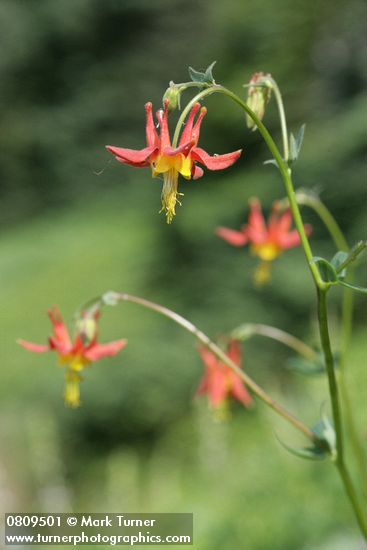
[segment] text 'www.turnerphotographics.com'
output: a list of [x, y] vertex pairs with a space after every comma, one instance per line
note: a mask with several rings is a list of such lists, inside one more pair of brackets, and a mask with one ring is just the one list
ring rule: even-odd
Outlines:
[[112, 546], [119, 545], [155, 545], [159, 544], [172, 545], [193, 545], [193, 514], [187, 513], [148, 514], [124, 513], [91, 514], [87, 513], [65, 514], [5, 514], [5, 545], [71, 545], [75, 546], [82, 545], [104, 544]]

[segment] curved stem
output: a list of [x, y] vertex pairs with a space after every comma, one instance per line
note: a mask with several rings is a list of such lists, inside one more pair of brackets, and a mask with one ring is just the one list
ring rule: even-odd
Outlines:
[[[317, 196], [308, 192], [300, 191], [296, 191], [296, 197], [297, 203], [312, 208], [324, 224], [334, 242], [337, 249], [349, 252], [350, 248], [342, 231], [332, 214]], [[345, 289], [343, 293], [342, 318], [342, 335], [340, 369], [344, 374], [345, 366], [345, 357], [350, 338], [352, 320], [353, 304], [353, 294], [349, 289]]]
[[296, 199], [298, 204], [307, 206], [313, 209], [322, 221], [329, 232], [338, 250], [349, 251], [349, 246], [343, 233], [332, 214], [319, 198], [318, 196], [312, 193], [299, 190], [296, 193]]
[[288, 163], [289, 157], [289, 150], [288, 133], [285, 113], [284, 106], [281, 93], [279, 88], [276, 82], [273, 78], [269, 77], [266, 79], [269, 80], [271, 84], [271, 87], [274, 93], [277, 104], [280, 119], [281, 129], [282, 134], [283, 146], [284, 160]]
[[253, 119], [276, 162], [282, 177], [286, 190], [295, 225], [299, 234], [303, 250], [312, 276], [316, 285], [320, 288], [326, 288], [327, 285], [322, 280], [317, 267], [312, 261], [313, 255], [310, 244], [304, 229], [304, 226], [298, 205], [296, 200], [292, 182], [288, 166], [283, 159], [274, 141], [265, 126], [256, 115], [241, 98], [229, 90], [218, 84], [199, 93], [187, 104], [180, 117], [177, 123], [173, 139], [173, 147], [177, 146], [178, 139], [180, 131], [185, 119], [194, 103], [213, 93], [222, 93], [234, 101]]
[[359, 525], [367, 541], [367, 523], [357, 497], [350, 477], [344, 462], [342, 425], [338, 386], [334, 369], [334, 360], [330, 344], [326, 304], [326, 292], [329, 285], [323, 281], [316, 265], [313, 261], [313, 253], [305, 231], [300, 211], [297, 202], [292, 180], [288, 165], [282, 158], [272, 138], [264, 125], [244, 101], [231, 91], [221, 86], [214, 86], [197, 94], [186, 107], [180, 117], [174, 135], [174, 146], [176, 145], [181, 127], [192, 105], [197, 101], [215, 92], [224, 94], [235, 102], [252, 118], [275, 160], [281, 174], [288, 198], [294, 222], [300, 237], [302, 247], [317, 290], [318, 298], [318, 311], [321, 342], [328, 374], [329, 388], [336, 434], [336, 440], [337, 456], [336, 463], [346, 491], [355, 512]]
[[317, 353], [312, 348], [296, 337], [286, 332], [275, 327], [263, 324], [256, 324], [248, 323], [240, 326], [232, 332], [233, 338], [237, 338], [243, 340], [255, 335], [261, 335], [282, 343], [295, 351], [300, 355], [311, 361], [316, 359]]
[[[303, 423], [273, 399], [254, 381], [225, 354], [220, 347], [210, 340], [208, 336], [205, 334], [189, 321], [180, 315], [158, 304], [130, 294], [113, 292], [108, 294], [110, 298], [113, 294], [114, 304], [117, 301], [122, 301], [134, 303], [156, 312], [170, 319], [193, 335], [203, 344], [219, 359], [234, 371], [252, 391], [256, 396], [268, 406], [292, 425], [305, 436], [315, 444], [317, 444], [318, 440], [314, 433]], [[102, 303], [108, 303], [108, 300], [104, 301], [102, 296]]]
[[200, 92], [193, 97], [187, 104], [183, 110], [178, 120], [173, 137], [172, 142], [172, 146], [173, 148], [177, 147], [180, 131], [189, 112], [194, 104], [202, 99], [207, 96], [217, 91], [221, 87], [217, 85], [213, 85], [213, 86], [205, 89]]

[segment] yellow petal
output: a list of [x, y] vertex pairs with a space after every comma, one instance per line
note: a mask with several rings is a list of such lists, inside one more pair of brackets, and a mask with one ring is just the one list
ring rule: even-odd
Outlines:
[[182, 157], [181, 160], [181, 164], [179, 168], [177, 168], [179, 173], [184, 177], [187, 179], [191, 179], [192, 161], [190, 155], [187, 157], [183, 156], [185, 155], [179, 155]]
[[157, 174], [164, 173], [175, 167], [176, 161], [176, 157], [173, 157], [165, 155], [159, 155], [156, 162], [153, 166], [153, 175], [156, 176]]

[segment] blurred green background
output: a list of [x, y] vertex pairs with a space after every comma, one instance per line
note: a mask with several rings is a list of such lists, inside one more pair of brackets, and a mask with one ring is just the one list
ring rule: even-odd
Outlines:
[[[35, 356], [16, 346], [17, 337], [43, 343], [50, 332], [46, 309], [56, 302], [68, 321], [81, 303], [111, 288], [138, 294], [178, 311], [214, 337], [246, 321], [273, 324], [317, 346], [314, 291], [300, 250], [294, 248], [274, 264], [272, 284], [259, 291], [251, 283], [256, 261], [245, 249], [234, 249], [213, 235], [217, 224], [237, 228], [246, 220], [248, 197], [259, 195], [267, 212], [273, 200], [285, 196], [276, 168], [262, 165], [269, 155], [258, 134], [248, 132], [240, 109], [221, 96], [208, 98], [200, 145], [210, 152], [224, 153], [243, 147], [245, 152], [234, 168], [222, 173], [206, 173], [201, 181], [180, 183], [184, 201], [171, 227], [159, 213], [161, 181], [151, 179], [149, 170], [137, 170], [117, 164], [103, 148], [106, 143], [139, 149], [144, 146], [144, 103], [150, 99], [157, 109], [169, 81], [186, 81], [188, 64], [201, 70], [217, 59], [216, 80], [244, 95], [243, 85], [257, 69], [272, 73], [283, 91], [290, 130], [307, 123], [304, 147], [294, 172], [297, 185], [317, 189], [352, 243], [367, 235], [367, 36], [365, 32], [367, 5], [363, 0], [290, 1], [182, 0], [2, 0], [0, 7], [0, 187], [1, 329], [0, 414], [0, 507], [3, 511], [194, 512], [195, 548], [202, 550], [293, 550], [362, 548], [355, 522], [335, 472], [329, 464], [305, 463], [290, 455], [277, 443], [274, 432], [289, 444], [303, 444], [292, 430], [259, 403], [249, 412], [234, 404], [230, 422], [216, 422], [204, 399], [193, 399], [203, 369], [192, 338], [168, 321], [129, 303], [105, 312], [101, 322], [101, 341], [127, 337], [130, 345], [115, 358], [93, 366], [82, 385], [82, 408], [65, 410], [62, 400], [63, 374], [53, 355]], [[307, 424], [316, 423], [327, 394], [324, 378], [305, 379], [283, 368], [290, 352], [271, 342], [255, 339], [244, 347], [244, 369]], [[365, 432], [366, 299], [357, 299], [349, 380], [361, 430]], [[305, 210], [305, 219], [314, 225], [312, 240], [317, 255], [333, 256], [333, 245], [315, 215]], [[334, 342], [337, 348], [340, 296], [335, 291], [330, 308]], [[271, 102], [264, 122], [279, 141], [279, 128], [276, 107]], [[363, 263], [356, 276], [365, 284]]]

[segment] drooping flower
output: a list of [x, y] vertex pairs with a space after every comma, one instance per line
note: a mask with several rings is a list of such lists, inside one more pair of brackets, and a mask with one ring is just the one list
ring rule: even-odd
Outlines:
[[[235, 373], [232, 369], [216, 357], [213, 352], [204, 346], [199, 346], [199, 352], [205, 367], [205, 371], [197, 391], [198, 395], [207, 394], [210, 405], [216, 410], [225, 404], [230, 396], [241, 402], [245, 407], [249, 407], [252, 402], [252, 398], [245, 386], [239, 375]], [[241, 360], [241, 351], [240, 344], [237, 340], [231, 339], [228, 344], [227, 349], [227, 355], [236, 365], [240, 366]]]
[[134, 150], [111, 146], [106, 146], [107, 150], [111, 152], [119, 162], [139, 168], [151, 166], [153, 178], [163, 174], [162, 207], [166, 214], [167, 223], [171, 223], [175, 214], [175, 208], [178, 201], [178, 177], [180, 173], [187, 180], [200, 178], [203, 174], [203, 169], [196, 164], [198, 163], [210, 170], [222, 170], [232, 165], [241, 156], [241, 150], [226, 154], [210, 156], [207, 152], [197, 146], [199, 139], [200, 127], [206, 112], [205, 106], [200, 109], [200, 103], [194, 104], [189, 114], [179, 142], [178, 147], [172, 147], [169, 133], [168, 122], [169, 99], [164, 99], [164, 109], [157, 112], [157, 118], [160, 129], [160, 135], [158, 135], [153, 119], [151, 102], [145, 105], [146, 115], [146, 147], [141, 150]]
[[77, 408], [80, 404], [80, 390], [79, 385], [82, 378], [80, 373], [94, 362], [106, 357], [114, 356], [126, 346], [126, 340], [119, 340], [104, 344], [97, 343], [98, 331], [98, 312], [92, 317], [82, 317], [77, 325], [76, 334], [74, 340], [71, 339], [67, 328], [64, 323], [58, 308], [55, 305], [48, 313], [50, 319], [53, 327], [53, 334], [48, 340], [48, 344], [44, 345], [36, 344], [22, 340], [18, 340], [19, 344], [29, 351], [37, 353], [44, 353], [50, 351], [54, 351], [58, 354], [59, 366], [66, 367], [65, 374], [65, 384], [64, 399], [66, 405], [73, 408]]
[[[267, 283], [270, 279], [270, 268], [271, 262], [277, 258], [283, 251], [300, 245], [300, 238], [297, 230], [291, 229], [292, 225], [292, 217], [290, 209], [281, 210], [278, 202], [273, 203], [272, 209], [267, 224], [265, 221], [262, 212], [260, 202], [255, 198], [249, 200], [250, 207], [250, 211], [247, 224], [243, 225], [239, 231], [223, 227], [217, 228], [216, 234], [233, 246], [241, 247], [249, 244], [251, 253], [259, 257], [261, 261], [255, 272], [255, 284], [260, 285]], [[306, 234], [310, 234], [312, 229], [311, 226], [306, 224], [305, 227]]]

